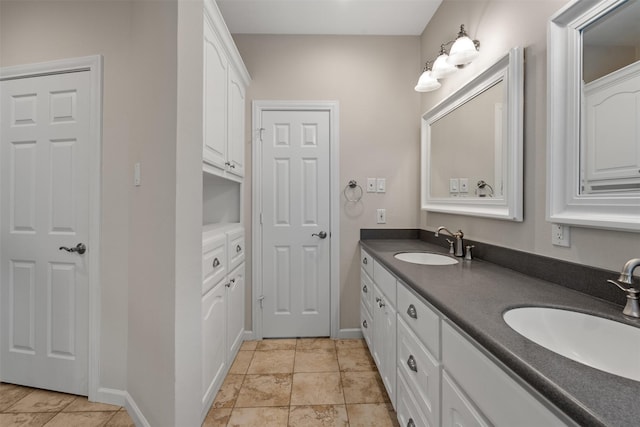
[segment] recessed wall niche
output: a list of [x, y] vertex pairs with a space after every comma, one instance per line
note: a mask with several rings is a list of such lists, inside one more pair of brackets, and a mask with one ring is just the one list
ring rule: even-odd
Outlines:
[[211, 174], [203, 173], [203, 225], [240, 223], [241, 218], [240, 214], [241, 184]]

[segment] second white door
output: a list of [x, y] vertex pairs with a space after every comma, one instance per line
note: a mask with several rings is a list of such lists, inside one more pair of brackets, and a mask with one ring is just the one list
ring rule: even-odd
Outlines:
[[262, 126], [262, 229], [263, 337], [310, 337], [330, 335], [330, 183], [330, 115], [328, 111], [267, 111], [262, 112], [261, 120]]

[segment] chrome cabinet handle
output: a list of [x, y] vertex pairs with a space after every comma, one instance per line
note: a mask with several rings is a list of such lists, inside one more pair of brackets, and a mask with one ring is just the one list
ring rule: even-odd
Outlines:
[[364, 328], [368, 328], [368, 325], [366, 320], [363, 320], [362, 324]]
[[378, 304], [380, 308], [385, 307], [386, 304], [385, 304], [383, 300], [379, 299]]
[[214, 269], [220, 265], [220, 262], [218, 258], [215, 258], [213, 261], [212, 265]]
[[377, 297], [375, 298], [377, 303], [380, 303], [381, 302], [381, 298]]
[[235, 285], [235, 278], [232, 278], [229, 282], [224, 285], [227, 287], [231, 287], [234, 283]]
[[415, 372], [417, 372], [417, 365], [415, 360], [413, 356], [411, 355], [410, 355], [407, 361], [408, 368]]
[[76, 252], [81, 255], [85, 253], [87, 248], [86, 247], [83, 243], [79, 243], [74, 247], [70, 248], [62, 246], [58, 248], [60, 249], [58, 250], [64, 250], [71, 253]]
[[365, 256], [365, 258], [363, 258], [362, 262], [364, 262], [362, 263], [366, 265], [368, 264], [368, 260]]
[[408, 316], [414, 319], [417, 319], [417, 311], [414, 305], [412, 304], [410, 304], [407, 310], [407, 314], [410, 315]]
[[362, 289], [364, 293], [368, 293], [368, 289], [366, 285], [363, 285]]
[[236, 248], [236, 252], [239, 253], [243, 250], [242, 249], [240, 245], [237, 245]]
[[407, 425], [407, 427], [415, 427], [415, 423], [412, 418], [409, 418]]
[[325, 239], [327, 237], [327, 233], [325, 231], [321, 231], [318, 233], [313, 233], [312, 236], [315, 236], [320, 238], [321, 239]]

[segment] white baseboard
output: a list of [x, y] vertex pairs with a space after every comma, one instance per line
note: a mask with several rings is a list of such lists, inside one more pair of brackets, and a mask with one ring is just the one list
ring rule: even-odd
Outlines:
[[244, 333], [244, 341], [247, 341], [256, 340], [255, 335], [253, 331], [249, 331], [245, 330]]
[[137, 427], [151, 427], [151, 426], [144, 416], [132, 397], [128, 392], [125, 392], [126, 401], [124, 406], [126, 409], [130, 417]]
[[361, 329], [357, 328], [349, 328], [347, 329], [340, 329], [338, 333], [337, 339], [359, 339], [363, 338], [363, 337]]
[[92, 400], [96, 402], [114, 405], [121, 406], [125, 406], [127, 393], [122, 390], [100, 387], [94, 396], [91, 396]]

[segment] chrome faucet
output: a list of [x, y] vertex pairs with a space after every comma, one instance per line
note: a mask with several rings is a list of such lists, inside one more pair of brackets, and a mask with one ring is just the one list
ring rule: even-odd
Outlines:
[[[608, 280], [607, 282], [615, 285], [624, 291], [627, 295], [627, 302], [623, 310], [624, 315], [635, 318], [640, 318], [640, 308], [639, 297], [640, 291], [634, 287], [634, 280], [633, 273], [635, 269], [640, 266], [640, 258], [634, 258], [636, 259], [631, 259], [625, 263], [618, 279], [618, 281]], [[625, 287], [619, 283], [622, 283], [630, 287]]]
[[446, 232], [450, 236], [455, 238], [455, 256], [460, 257], [464, 257], [463, 246], [463, 240], [464, 234], [461, 229], [454, 233], [453, 233], [444, 226], [440, 226], [435, 233], [435, 237], [438, 237], [440, 232]]

